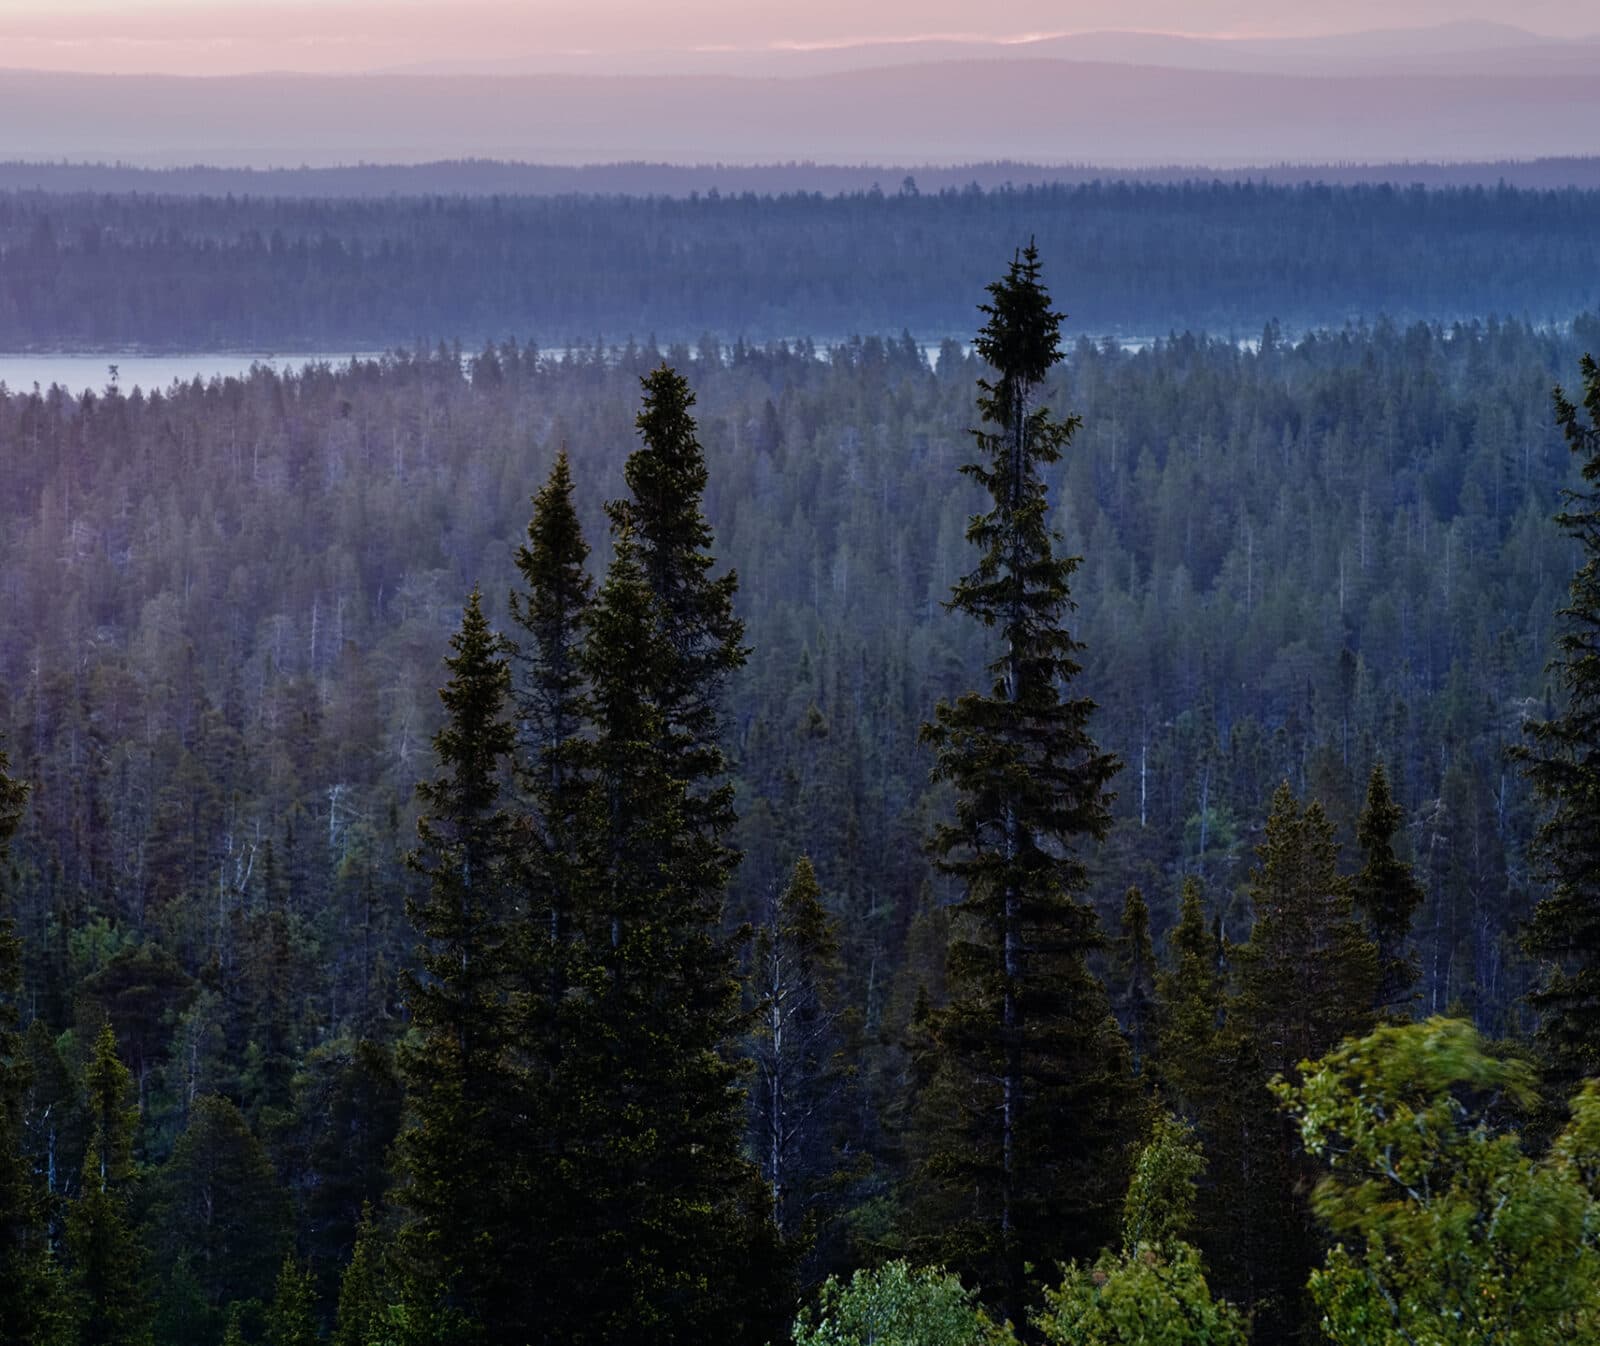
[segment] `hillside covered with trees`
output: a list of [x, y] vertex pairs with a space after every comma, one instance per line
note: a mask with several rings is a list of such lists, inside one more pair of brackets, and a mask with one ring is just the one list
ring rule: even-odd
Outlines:
[[1600, 303], [1600, 190], [1569, 188], [1105, 181], [920, 190], [909, 176], [830, 196], [802, 191], [635, 195], [317, 197], [13, 191], [0, 194], [0, 345], [10, 349], [213, 349], [352, 352], [460, 340], [470, 348], [509, 336], [560, 348], [586, 340], [695, 340], [704, 332], [755, 341], [912, 330], [929, 340], [970, 338], [973, 298], [991, 278], [989, 260], [1031, 235], [1050, 260], [1078, 332], [1148, 338], [1187, 328], [1253, 340], [1274, 318], [1296, 333], [1366, 317], [1449, 322], [1500, 313], [1544, 326]]
[[[992, 286], [973, 349], [896, 339], [577, 348], [557, 360], [513, 342], [163, 388], [0, 393], [0, 841], [0, 1335], [42, 1343], [773, 1342], [1214, 1342], [1391, 1341], [1465, 1304], [1461, 1340], [1579, 1341], [1597, 1320], [1593, 972], [1595, 513], [1598, 322], [1371, 323], [1287, 339], [1269, 323], [1258, 347], [1184, 334], [1137, 352], [1065, 337], [1031, 248]], [[1517, 193], [1384, 198], [1380, 209], [1517, 212]], [[1004, 196], [938, 198], [942, 211], [1010, 209]], [[1480, 1229], [1490, 1190], [1518, 1218]], [[446, 291], [449, 268], [406, 267]]]

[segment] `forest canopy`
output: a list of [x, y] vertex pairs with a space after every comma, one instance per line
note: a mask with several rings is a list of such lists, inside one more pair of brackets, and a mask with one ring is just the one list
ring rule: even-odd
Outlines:
[[970, 338], [974, 298], [990, 278], [988, 261], [1031, 233], [1048, 259], [1076, 332], [1148, 338], [1187, 328], [1254, 340], [1274, 318], [1294, 332], [1384, 314], [1397, 321], [1475, 319], [1495, 314], [1548, 324], [1600, 306], [1600, 190], [1189, 182], [1104, 182], [920, 191], [911, 177], [850, 194], [696, 194], [689, 196], [406, 196], [367, 200], [218, 195], [0, 193], [0, 348], [363, 351], [457, 339], [472, 348], [510, 336], [556, 347], [587, 340], [795, 339], [840, 340], [852, 333], [918, 332], [930, 340]]
[[[1428, 1305], [1470, 1289], [1538, 1298], [1540, 1342], [1593, 1322], [1583, 1275], [1494, 1277], [1432, 1228], [1417, 1182], [1457, 1213], [1497, 1183], [1560, 1221], [1496, 1230], [1509, 1259], [1593, 1260], [1595, 1106], [1557, 1052], [1547, 1097], [1527, 1064], [1534, 989], [1570, 1044], [1595, 1041], [1551, 959], [1583, 972], [1587, 871], [1566, 836], [1588, 834], [1584, 681], [1599, 391], [1596, 320], [1374, 324], [1260, 338], [1067, 343], [1031, 246], [992, 285], [975, 346], [889, 338], [577, 347], [555, 357], [513, 340], [141, 390], [1, 392], [0, 626], [0, 1196], [0, 1325], [27, 1341], [440, 1343], [868, 1341], [1035, 1342], [1356, 1340], [1396, 1276]], [[1426, 1116], [1438, 1142], [1404, 1154], [1403, 1259], [1387, 1257], [1368, 1176], [1344, 1163], [1400, 1106]], [[1531, 918], [1576, 934], [1557, 949], [1522, 940]]]

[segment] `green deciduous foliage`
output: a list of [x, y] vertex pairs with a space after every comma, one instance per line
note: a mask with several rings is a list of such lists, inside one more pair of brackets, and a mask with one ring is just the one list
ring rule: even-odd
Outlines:
[[1578, 407], [1556, 390], [1557, 419], [1578, 462], [1584, 486], [1566, 492], [1556, 522], [1577, 546], [1581, 563], [1572, 578], [1551, 670], [1560, 700], [1555, 716], [1528, 725], [1533, 741], [1523, 755], [1529, 779], [1550, 810], [1537, 835], [1537, 850], [1552, 891], [1539, 905], [1524, 936], [1527, 949], [1548, 964], [1548, 972], [1533, 999], [1541, 1014], [1540, 1038], [1564, 1080], [1600, 1075], [1600, 367], [1590, 355], [1582, 360], [1584, 423]]
[[1163, 1253], [1149, 1247], [1104, 1256], [1091, 1267], [1073, 1267], [1061, 1285], [1047, 1290], [1038, 1325], [1046, 1341], [1055, 1346], [1244, 1346], [1248, 1338], [1244, 1316], [1230, 1305], [1212, 1298], [1195, 1247], [1181, 1242]]
[[1023, 1314], [1027, 1262], [1064, 1256], [1108, 1224], [1111, 1193], [1121, 1189], [1119, 1154], [1131, 1112], [1130, 1068], [1103, 989], [1085, 963], [1101, 942], [1095, 913], [1082, 901], [1085, 846], [1103, 838], [1110, 824], [1109, 783], [1119, 766], [1088, 734], [1093, 702], [1070, 693], [1079, 645], [1066, 628], [1075, 558], [1058, 555], [1059, 539], [1049, 524], [1045, 469], [1059, 460], [1080, 420], [1054, 416], [1040, 385], [1059, 357], [1059, 324], [1031, 245], [993, 286], [976, 348], [995, 373], [979, 383], [982, 427], [973, 432], [981, 457], [961, 470], [989, 492], [991, 508], [968, 523], [967, 540], [980, 553], [976, 568], [956, 584], [949, 606], [995, 631], [991, 687], [939, 705], [923, 732], [935, 755], [934, 777], [955, 787], [955, 819], [936, 828], [932, 842], [940, 867], [963, 885], [949, 952], [950, 1003], [936, 1016], [937, 1077], [924, 1101], [930, 1136], [919, 1176], [921, 1220], [939, 1257], [981, 1281], [1015, 1321]]
[[1184, 1239], [1193, 1226], [1197, 1179], [1205, 1163], [1189, 1127], [1169, 1116], [1160, 1116], [1135, 1165], [1125, 1204], [1122, 1249], [1105, 1251], [1093, 1264], [1069, 1264], [1058, 1287], [1046, 1290], [1044, 1307], [1036, 1316], [1036, 1324], [1051, 1346], [1244, 1346], [1247, 1336], [1244, 1317], [1227, 1302], [1214, 1300], [1203, 1273], [1199, 1252]]
[[1507, 1111], [1536, 1105], [1533, 1074], [1525, 1063], [1494, 1054], [1465, 1022], [1434, 1018], [1421, 1023], [1384, 1027], [1304, 1067], [1304, 1083], [1276, 1086], [1308, 1150], [1325, 1168], [1312, 1205], [1337, 1242], [1310, 1280], [1326, 1337], [1339, 1346], [1464, 1346], [1490, 1342], [1534, 1346], [1591, 1340], [1600, 1325], [1600, 1089], [1589, 1083], [1572, 1100], [1572, 1120], [1545, 1155], [1533, 1158], [1505, 1126]]
[[937, 1268], [914, 1268], [899, 1259], [874, 1270], [858, 1270], [847, 1283], [831, 1276], [821, 1289], [815, 1307], [802, 1310], [794, 1326], [794, 1346], [1005, 1346], [1016, 1341], [1009, 1329], [992, 1322], [977, 1304], [976, 1292], [963, 1287], [958, 1277]]

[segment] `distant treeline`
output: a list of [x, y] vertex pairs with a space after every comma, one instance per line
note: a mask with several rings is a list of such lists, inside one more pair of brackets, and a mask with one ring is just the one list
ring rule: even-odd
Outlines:
[[1445, 319], [1496, 312], [1540, 322], [1600, 305], [1600, 190], [1531, 191], [1505, 187], [1275, 186], [1258, 183], [1119, 183], [927, 190], [911, 179], [844, 194], [644, 196], [421, 196], [380, 200], [31, 192], [0, 193], [0, 348], [364, 349], [444, 336], [475, 343], [507, 336], [565, 345], [580, 337], [684, 339], [708, 332], [757, 339], [912, 329], [931, 336], [968, 333], [988, 259], [1032, 235], [1055, 260], [1077, 331], [1150, 335], [1191, 327], [1249, 337], [1274, 317], [1296, 330], [1384, 311], [1400, 319]]
[[1156, 184], [1227, 183], [1424, 186], [1430, 188], [1508, 186], [1525, 190], [1600, 189], [1600, 156], [1556, 156], [1533, 159], [1473, 162], [1285, 163], [1226, 169], [1177, 164], [1138, 168], [1090, 164], [1044, 164], [1006, 160], [947, 165], [840, 164], [803, 161], [772, 163], [678, 163], [637, 161], [568, 165], [485, 159], [463, 159], [416, 163], [358, 163], [338, 166], [259, 168], [205, 164], [154, 167], [118, 162], [48, 161], [0, 161], [0, 191], [20, 191], [330, 197], [541, 195], [583, 194], [685, 197], [697, 192], [777, 194], [807, 192], [835, 194], [897, 188], [910, 175], [922, 191], [1089, 184], [1113, 180]]

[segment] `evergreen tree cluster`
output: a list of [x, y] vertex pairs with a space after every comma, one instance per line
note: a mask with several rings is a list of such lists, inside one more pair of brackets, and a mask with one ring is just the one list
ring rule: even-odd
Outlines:
[[[1558, 1089], [1590, 1074], [1592, 674], [1597, 540], [1586, 487], [1572, 487], [1562, 524], [1580, 557], [1548, 690], [1516, 660], [1497, 597], [1458, 572], [1455, 546], [1560, 580], [1528, 527], [1557, 474], [1532, 447], [1513, 458], [1523, 376], [1554, 356], [1553, 339], [1522, 328], [1325, 336], [1259, 350], [1179, 340], [1148, 356], [1083, 345], [1063, 364], [1056, 312], [1031, 245], [991, 288], [970, 356], [947, 347], [936, 371], [911, 341], [862, 343], [824, 365], [803, 349], [717, 350], [684, 360], [733, 408], [716, 430], [724, 482], [687, 376], [654, 351], [552, 363], [510, 346], [165, 393], [0, 398], [0, 419], [34, 453], [2, 490], [30, 528], [15, 544], [18, 606], [36, 620], [25, 665], [9, 631], [4, 710], [32, 790], [0, 756], [0, 1327], [21, 1341], [77, 1343], [1298, 1342], [1380, 1319], [1391, 1275], [1416, 1305], [1458, 1293], [1536, 1294], [1520, 1272], [1494, 1278], [1428, 1222], [1489, 1187], [1515, 1192], [1506, 1257], [1592, 1257], [1591, 1089], [1547, 1159], [1501, 1133], [1536, 1100], [1526, 1068], [1492, 1061], [1440, 999], [1511, 1028], [1530, 985]], [[1491, 509], [1470, 466], [1431, 455], [1383, 520], [1366, 497], [1378, 461], [1355, 468], [1336, 454], [1375, 387], [1417, 418], [1499, 367], [1497, 406], [1475, 405], [1473, 448], [1505, 494]], [[557, 450], [520, 536], [484, 526], [517, 454], [492, 477], [464, 439], [487, 424], [563, 445], [585, 403], [641, 377], [635, 446], [602, 506], [599, 475]], [[1179, 493], [1210, 458], [1315, 458], [1314, 492], [1365, 481], [1331, 549], [1294, 530], [1297, 496], [1203, 518], [1200, 498], [1136, 501], [1127, 478]], [[1149, 406], [1195, 402], [1200, 429], [1137, 464], [1062, 405], [1063, 381], [1106, 413], [1121, 379], [1150, 380]], [[977, 375], [976, 492], [935, 505], [867, 449], [910, 435], [922, 466], [953, 465], [965, 375]], [[1395, 1124], [1391, 1094], [1423, 1112], [1440, 1144], [1372, 1150], [1439, 1175], [1439, 1189], [1405, 1184], [1381, 1199], [1345, 1158]], [[148, 510], [105, 445], [162, 443], [220, 493], [187, 519], [178, 486]], [[254, 499], [245, 546], [293, 552], [284, 607], [250, 624], [264, 578], [217, 556], [221, 511]], [[364, 512], [413, 495], [407, 519], [433, 519], [424, 557], [381, 556]], [[818, 528], [807, 495], [839, 488], [853, 517], [830, 517], [831, 566], [784, 578], [797, 536]], [[1588, 424], [1563, 396], [1557, 420], [1592, 484], [1600, 380], [1584, 363]], [[449, 641], [436, 708], [419, 695], [448, 624], [452, 576], [482, 568]], [[1539, 1301], [1563, 1331], [1593, 1321], [1589, 1301], [1560, 1283]], [[1141, 647], [1207, 575], [1204, 621], [1191, 613], [1171, 643]], [[1503, 746], [1533, 720], [1525, 759], [1546, 820], [1504, 765]], [[1289, 554], [1340, 586], [1319, 605], [1295, 597]], [[1144, 534], [1152, 577], [1091, 545]], [[315, 497], [320, 514], [303, 536], [267, 505]], [[1074, 633], [1117, 616], [1116, 664]], [[898, 654], [875, 668], [860, 623], [880, 619]], [[1223, 652], [1211, 623], [1254, 631], [1263, 648]], [[220, 594], [222, 617], [204, 628], [179, 594]], [[713, 520], [725, 517], [741, 570], [721, 569]], [[849, 434], [822, 421], [822, 405], [848, 394]], [[1465, 1096], [1508, 1086], [1469, 1126]]]
[[1416, 185], [1329, 182], [1339, 170], [1304, 169], [1310, 181], [1223, 180], [1030, 182], [989, 165], [987, 191], [972, 180], [934, 190], [797, 191], [780, 170], [765, 190], [675, 193], [672, 182], [641, 186], [649, 167], [633, 165], [634, 183], [595, 188], [579, 170], [566, 192], [528, 195], [513, 182], [476, 196], [445, 171], [371, 194], [309, 180], [286, 192], [265, 179], [231, 192], [219, 183], [194, 196], [160, 190], [0, 190], [0, 328], [19, 349], [372, 350], [452, 333], [471, 343], [510, 332], [551, 347], [602, 334], [692, 340], [706, 330], [763, 342], [806, 332], [830, 339], [909, 326], [934, 338], [969, 335], [973, 298], [988, 279], [995, 242], [1033, 233], [1071, 285], [1079, 330], [1144, 338], [1186, 328], [1252, 335], [1273, 318], [1301, 331], [1363, 313], [1442, 322], [1491, 313], [1562, 318], [1600, 303], [1600, 190], [1421, 185], [1432, 165], [1415, 165]]

